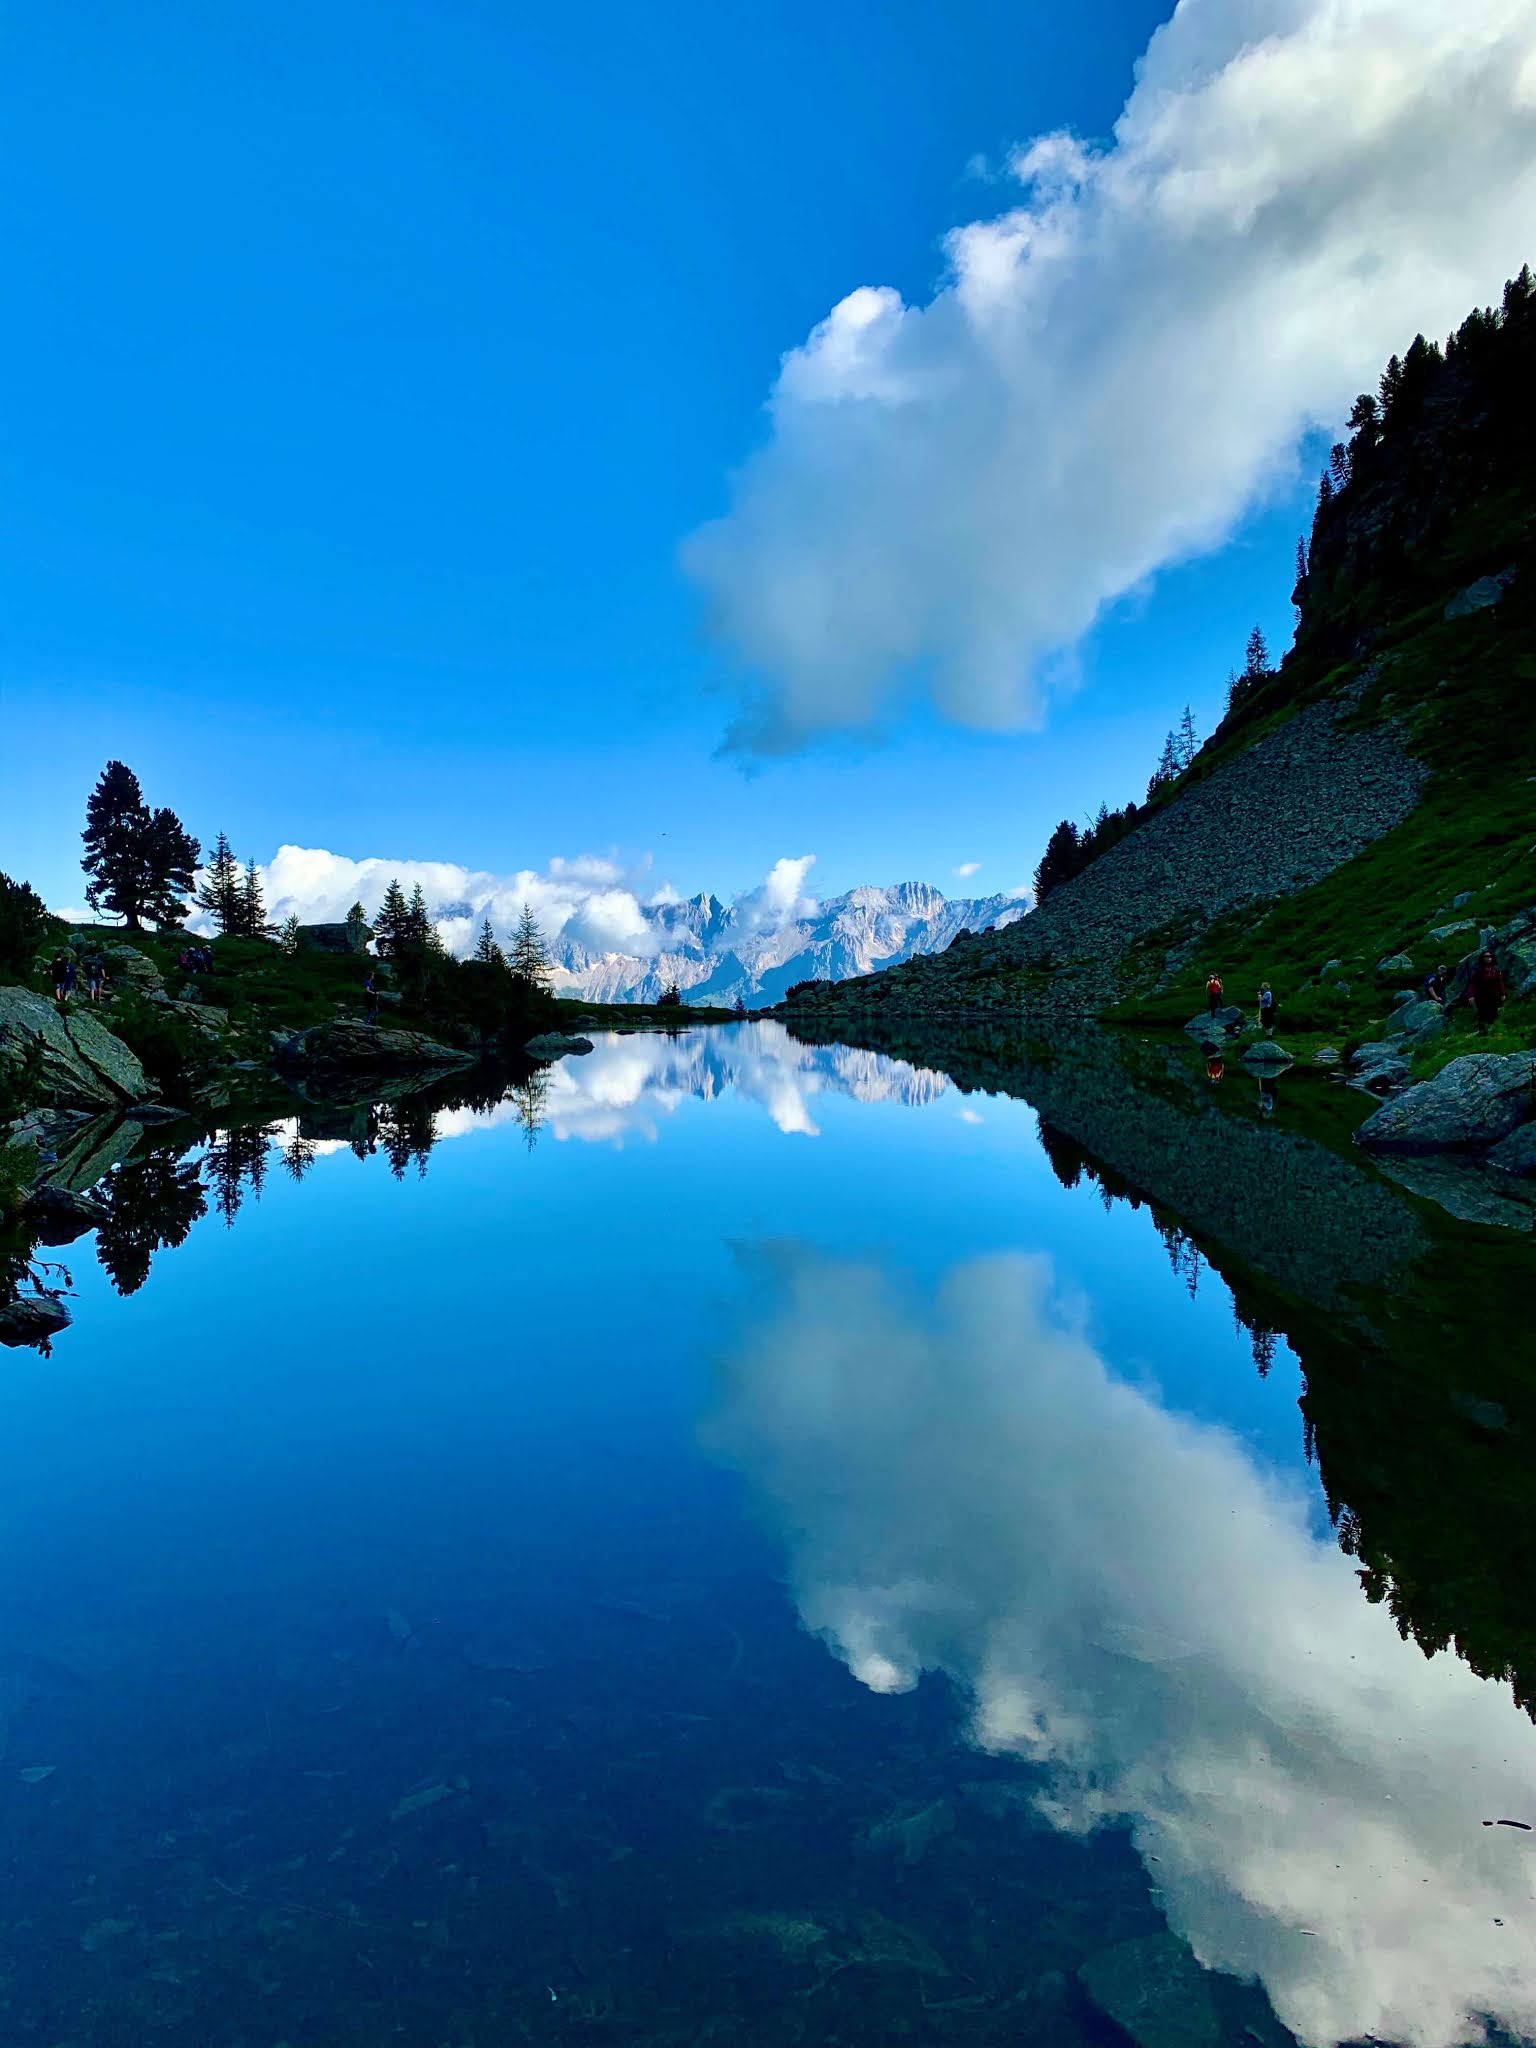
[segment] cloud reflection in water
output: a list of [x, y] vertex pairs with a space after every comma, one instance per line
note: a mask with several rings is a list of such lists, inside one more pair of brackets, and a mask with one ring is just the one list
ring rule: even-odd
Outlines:
[[1536, 1820], [1536, 1733], [1501, 1685], [1481, 1680], [1449, 1652], [1426, 1659], [1361, 1592], [1349, 1560], [1310, 1529], [1302, 1491], [1262, 1470], [1236, 1436], [1170, 1412], [1107, 1368], [1043, 1256], [1003, 1256], [954, 1268], [932, 1304], [910, 1298], [885, 1270], [788, 1246], [759, 1254], [772, 1305], [730, 1358], [709, 1441], [743, 1470], [782, 1536], [801, 1616], [870, 1688], [896, 1692], [939, 1670], [972, 1695], [976, 1740], [1041, 1766], [1040, 1809], [1063, 1830], [1124, 1821], [1155, 1872], [1171, 1922], [1205, 1964], [1262, 1979], [1282, 2019], [1308, 2044], [1374, 2035], [1432, 2048], [1480, 2037], [1477, 2013], [1536, 2029], [1532, 1837], [1480, 1823], [1504, 1815]]

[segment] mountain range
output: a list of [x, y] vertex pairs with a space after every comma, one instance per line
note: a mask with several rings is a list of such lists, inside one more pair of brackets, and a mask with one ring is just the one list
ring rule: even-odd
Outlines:
[[1012, 893], [955, 900], [923, 882], [904, 882], [893, 886], [859, 886], [790, 921], [764, 920], [749, 906], [729, 905], [709, 891], [678, 902], [649, 905], [644, 914], [655, 935], [654, 951], [639, 953], [598, 952], [564, 936], [552, 942], [557, 990], [604, 1002], [655, 1002], [674, 982], [690, 1002], [729, 1006], [740, 1000], [753, 1007], [778, 1002], [792, 984], [807, 980], [842, 980], [945, 949], [961, 931], [978, 932], [1014, 922], [1026, 912], [1028, 901]]

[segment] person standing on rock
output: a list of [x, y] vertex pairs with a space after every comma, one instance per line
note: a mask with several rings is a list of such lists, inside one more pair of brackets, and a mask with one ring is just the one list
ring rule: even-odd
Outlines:
[[54, 990], [54, 1000], [62, 1005], [66, 1002], [69, 991], [72, 963], [68, 954], [60, 950], [51, 964], [50, 972]]
[[1223, 984], [1218, 974], [1212, 973], [1206, 985], [1206, 991], [1209, 1016], [1214, 1018], [1221, 1007], [1224, 992]]
[[377, 991], [375, 970], [370, 968], [364, 986], [364, 992], [366, 1004], [366, 1021], [377, 1024], [379, 1008], [379, 1000]]
[[1277, 1011], [1277, 1003], [1270, 984], [1266, 981], [1261, 984], [1258, 994], [1258, 1010], [1259, 1022], [1266, 1037], [1273, 1038]]
[[1423, 985], [1424, 999], [1438, 1004], [1444, 1008], [1448, 985], [1447, 967], [1442, 964], [1435, 968], [1431, 974], [1427, 976]]
[[106, 978], [105, 964], [100, 955], [94, 955], [86, 962], [85, 975], [86, 991], [89, 1001], [94, 1005], [100, 1002], [104, 989]]
[[1507, 995], [1507, 986], [1492, 949], [1485, 949], [1479, 956], [1469, 979], [1469, 993], [1477, 1016], [1479, 1034], [1484, 1035], [1496, 1020]]

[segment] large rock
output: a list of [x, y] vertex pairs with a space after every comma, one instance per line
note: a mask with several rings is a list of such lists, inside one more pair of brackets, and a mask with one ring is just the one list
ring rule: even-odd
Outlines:
[[1424, 1154], [1383, 1152], [1379, 1157], [1380, 1171], [1411, 1193], [1432, 1202], [1459, 1221], [1529, 1233], [1536, 1218], [1536, 1187], [1521, 1179], [1493, 1171], [1489, 1163], [1493, 1155], [1462, 1152]]
[[1410, 956], [1404, 953], [1396, 953], [1385, 957], [1377, 963], [1377, 973], [1390, 975], [1407, 974], [1412, 973], [1414, 964]]
[[46, 1350], [54, 1336], [70, 1325], [71, 1315], [64, 1302], [54, 1295], [19, 1295], [8, 1302], [0, 1302], [0, 1344], [14, 1347], [31, 1346]]
[[1375, 1112], [1356, 1134], [1358, 1142], [1370, 1149], [1424, 1152], [1485, 1149], [1498, 1143], [1536, 1116], [1536, 1053], [1506, 1055], [1474, 1054], [1455, 1059], [1430, 1080], [1410, 1088]]
[[1292, 1056], [1278, 1043], [1268, 1040], [1260, 1040], [1248, 1047], [1242, 1055], [1245, 1064], [1258, 1068], [1275, 1069], [1292, 1064]]
[[1463, 933], [1477, 929], [1475, 921], [1468, 919], [1461, 919], [1430, 929], [1428, 936], [1437, 942], [1442, 943]]
[[1391, 1014], [1386, 1027], [1389, 1037], [1403, 1035], [1417, 1043], [1440, 1032], [1445, 1026], [1445, 1014], [1441, 1005], [1428, 999], [1411, 1001], [1401, 1005]]
[[279, 1066], [300, 1069], [351, 1069], [364, 1072], [406, 1071], [472, 1063], [473, 1056], [412, 1030], [383, 1029], [356, 1019], [339, 1019], [299, 1032], [272, 1035], [273, 1053]]
[[1450, 598], [1444, 609], [1444, 618], [1448, 621], [1460, 620], [1497, 605], [1516, 575], [1515, 567], [1511, 566], [1501, 571], [1478, 579]]
[[1536, 1120], [1530, 1120], [1495, 1145], [1487, 1155], [1487, 1164], [1502, 1173], [1522, 1178], [1536, 1179]]
[[1212, 1015], [1206, 1012], [1189, 1020], [1184, 1029], [1202, 1042], [1230, 1038], [1242, 1029], [1245, 1021], [1244, 1013], [1240, 1007], [1233, 1005], [1220, 1008]]
[[95, 1197], [58, 1184], [48, 1183], [32, 1189], [23, 1205], [22, 1214], [27, 1227], [40, 1243], [52, 1248], [69, 1244], [104, 1223], [109, 1213], [106, 1204]]
[[538, 1059], [554, 1059], [570, 1054], [585, 1054], [594, 1051], [594, 1042], [588, 1038], [551, 1032], [538, 1035], [526, 1043], [523, 1049], [529, 1056]]
[[117, 1107], [148, 1096], [150, 1088], [143, 1068], [130, 1048], [79, 1007], [62, 1014], [53, 1001], [21, 987], [0, 987], [0, 1067], [17, 1080], [33, 1065], [40, 1099], [56, 1105], [94, 1109]]
[[1170, 1932], [1114, 1945], [1089, 1958], [1078, 1971], [1079, 1981], [1098, 2012], [1118, 2026], [1140, 2048], [1198, 2048], [1221, 2041], [1222, 2027], [1208, 1979], [1185, 1944]]
[[364, 955], [374, 935], [371, 927], [361, 920], [351, 919], [342, 922], [299, 925], [298, 942], [300, 949], [342, 954]]

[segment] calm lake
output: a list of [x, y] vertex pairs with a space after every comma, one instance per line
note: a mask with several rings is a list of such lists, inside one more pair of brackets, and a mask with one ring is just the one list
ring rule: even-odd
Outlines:
[[914, 1058], [797, 1043], [772, 1023], [618, 1038], [500, 1092], [327, 1109], [142, 1149], [111, 1182], [114, 1228], [67, 1248], [75, 1321], [50, 1354], [0, 1352], [0, 2031], [45, 2048], [497, 2048], [513, 2043], [1190, 2044], [1515, 2041], [1536, 2026], [1536, 1661], [1532, 1654], [1532, 1238], [1434, 1206], [1315, 1141], [1292, 1093], [1150, 1062]]

